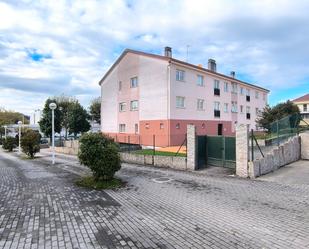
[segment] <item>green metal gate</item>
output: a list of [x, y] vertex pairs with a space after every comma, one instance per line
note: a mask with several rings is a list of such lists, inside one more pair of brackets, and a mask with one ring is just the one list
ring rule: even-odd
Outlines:
[[202, 168], [208, 165], [223, 167], [232, 168], [236, 168], [236, 142], [235, 137], [217, 136], [198, 136], [198, 168]]

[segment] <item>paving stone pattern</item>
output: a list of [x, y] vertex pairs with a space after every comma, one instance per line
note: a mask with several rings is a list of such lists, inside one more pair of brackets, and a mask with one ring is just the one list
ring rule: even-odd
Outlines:
[[89, 172], [78, 164], [74, 157], [58, 157], [56, 166], [50, 166], [50, 158], [46, 154], [33, 161], [18, 159], [15, 154], [5, 154], [0, 151], [0, 248], [166, 248], [309, 248], [309, 185], [292, 185], [222, 176], [208, 176], [202, 172], [192, 173], [138, 166], [125, 165], [117, 175], [127, 182], [127, 187], [118, 190], [101, 191], [89, 190], [75, 186], [74, 181], [78, 174], [85, 174]]

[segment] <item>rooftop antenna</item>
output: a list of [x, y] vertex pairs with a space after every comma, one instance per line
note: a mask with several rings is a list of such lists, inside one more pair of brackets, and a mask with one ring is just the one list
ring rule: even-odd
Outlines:
[[188, 62], [188, 58], [189, 50], [190, 45], [186, 45], [187, 50], [186, 51], [186, 62]]

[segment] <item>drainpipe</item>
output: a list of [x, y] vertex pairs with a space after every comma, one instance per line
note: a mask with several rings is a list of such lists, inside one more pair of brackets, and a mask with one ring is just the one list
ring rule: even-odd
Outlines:
[[170, 105], [171, 107], [170, 102], [170, 92], [171, 76], [171, 61], [169, 61], [169, 63], [167, 67], [167, 77], [168, 75], [167, 84], [167, 120], [168, 124], [167, 122], [168, 132], [168, 145], [169, 147], [171, 143], [170, 138], [171, 134], [170, 133]]

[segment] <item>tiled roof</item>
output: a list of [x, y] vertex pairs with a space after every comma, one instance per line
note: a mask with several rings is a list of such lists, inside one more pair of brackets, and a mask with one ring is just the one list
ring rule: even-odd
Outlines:
[[220, 73], [209, 70], [209, 69], [198, 66], [182, 61], [172, 58], [160, 55], [153, 54], [135, 50], [129, 49], [125, 49], [123, 52], [111, 67], [106, 73], [101, 80], [100, 79], [99, 85], [101, 85], [101, 83], [109, 74], [113, 69], [121, 60], [127, 53], [131, 53], [146, 56], [155, 58], [168, 61], [178, 63], [187, 66], [213, 74], [215, 74], [222, 77], [228, 78], [233, 81], [242, 83], [250, 86], [255, 87], [264, 91], [269, 92], [269, 90], [250, 83], [242, 81]]
[[302, 102], [309, 101], [309, 93], [305, 95], [300, 97], [293, 100], [293, 102]]

